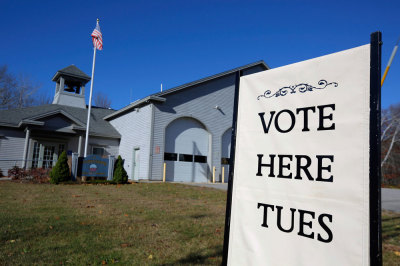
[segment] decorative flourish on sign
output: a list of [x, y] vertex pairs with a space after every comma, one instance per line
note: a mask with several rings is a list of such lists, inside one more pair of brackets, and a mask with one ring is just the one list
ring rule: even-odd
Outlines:
[[339, 86], [337, 82], [331, 82], [329, 83], [325, 80], [323, 79], [318, 82], [318, 87], [310, 85], [306, 83], [302, 83], [295, 85], [288, 86], [281, 88], [273, 94], [270, 90], [266, 90], [262, 95], [257, 96], [257, 100], [264, 97], [265, 98], [269, 98], [283, 96], [287, 95], [288, 93], [293, 94], [295, 94], [298, 90], [298, 92], [303, 93], [310, 91], [325, 89], [328, 86], [332, 85], [335, 87]]

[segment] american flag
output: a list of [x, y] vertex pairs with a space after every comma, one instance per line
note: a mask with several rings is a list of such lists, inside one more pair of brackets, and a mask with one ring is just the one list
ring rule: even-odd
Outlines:
[[94, 48], [95, 46], [98, 50], [102, 50], [103, 46], [102, 34], [100, 28], [98, 20], [97, 23], [96, 27], [92, 33], [91, 35], [92, 37]]

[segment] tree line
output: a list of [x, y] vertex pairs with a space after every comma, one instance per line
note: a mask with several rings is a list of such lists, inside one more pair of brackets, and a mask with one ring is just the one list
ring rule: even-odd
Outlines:
[[398, 104], [393, 105], [386, 109], [382, 110], [381, 127], [381, 141], [382, 145], [381, 150], [381, 156], [382, 180], [384, 184], [389, 185], [400, 185], [400, 103], [396, 103]]

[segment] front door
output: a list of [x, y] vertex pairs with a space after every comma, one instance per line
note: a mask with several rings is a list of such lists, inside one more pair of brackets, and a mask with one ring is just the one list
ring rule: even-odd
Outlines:
[[139, 180], [140, 158], [140, 148], [136, 148], [134, 149], [133, 160], [133, 168], [132, 170], [133, 180]]

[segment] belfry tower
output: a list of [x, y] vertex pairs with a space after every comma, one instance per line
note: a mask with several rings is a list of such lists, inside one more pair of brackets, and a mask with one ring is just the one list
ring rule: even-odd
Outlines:
[[56, 82], [56, 86], [54, 98], [52, 103], [57, 104], [71, 106], [81, 108], [86, 108], [85, 97], [85, 85], [91, 78], [78, 68], [74, 65], [71, 65], [58, 71], [51, 80]]

